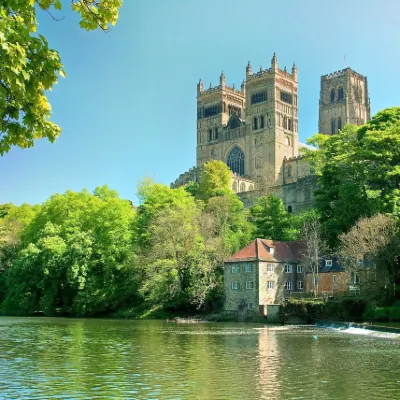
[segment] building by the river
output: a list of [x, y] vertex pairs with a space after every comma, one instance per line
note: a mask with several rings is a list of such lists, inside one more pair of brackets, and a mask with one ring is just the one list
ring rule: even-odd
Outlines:
[[[219, 85], [205, 89], [201, 80], [197, 86], [197, 166], [179, 177], [171, 186], [176, 187], [197, 179], [202, 166], [210, 160], [223, 160], [232, 170], [232, 189], [240, 195], [245, 205], [251, 204], [255, 197], [272, 191], [283, 200], [287, 210], [291, 212], [310, 207], [313, 201], [313, 190], [315, 186], [315, 177], [303, 157], [304, 150], [308, 146], [299, 142], [298, 121], [298, 69], [294, 63], [290, 71], [279, 68], [277, 57], [274, 52], [270, 68], [253, 71], [249, 62], [246, 68], [246, 78], [238, 88], [228, 86], [223, 72], [221, 73]], [[367, 78], [347, 68], [322, 77], [319, 106], [319, 131], [323, 133], [334, 134], [348, 123], [361, 125], [370, 119], [370, 109], [368, 93]]]

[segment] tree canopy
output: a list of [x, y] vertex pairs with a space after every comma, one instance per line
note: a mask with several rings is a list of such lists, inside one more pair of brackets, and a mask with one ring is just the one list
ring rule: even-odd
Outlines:
[[62, 10], [63, 3], [69, 3], [73, 10], [81, 14], [80, 26], [87, 30], [99, 29], [107, 30], [110, 24], [114, 25], [118, 17], [118, 11], [122, 4], [122, 0], [73, 0], [68, 2], [59, 0], [3, 0], [0, 5], [0, 156], [9, 151], [12, 146], [18, 146], [23, 148], [32, 147], [36, 139], [46, 138], [52, 142], [59, 136], [61, 130], [59, 126], [50, 121], [51, 106], [45, 93], [57, 83], [59, 76], [64, 77], [65, 73], [59, 54], [56, 50], [49, 48], [48, 42], [44, 36], [36, 33], [38, 24], [36, 16], [37, 12], [44, 11], [52, 15]]
[[372, 216], [378, 213], [386, 213], [398, 216], [400, 211], [400, 107], [382, 110], [366, 124], [360, 127], [348, 125], [336, 135], [329, 136], [320, 134], [313, 137], [310, 143], [317, 146], [318, 150], [308, 154], [318, 176], [318, 187], [315, 192], [316, 206], [321, 215], [321, 221], [325, 234], [331, 247], [336, 247], [338, 243], [338, 236], [352, 227], [359, 218]]

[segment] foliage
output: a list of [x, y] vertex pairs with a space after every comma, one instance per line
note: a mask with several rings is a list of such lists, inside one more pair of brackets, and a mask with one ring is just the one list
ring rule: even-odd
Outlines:
[[299, 229], [298, 225], [299, 219], [287, 212], [281, 199], [273, 195], [269, 195], [267, 198], [265, 196], [258, 198], [254, 206], [250, 209], [251, 219], [255, 226], [255, 233], [256, 237], [285, 241], [290, 241], [298, 239]]
[[[51, 15], [52, 9], [58, 11], [62, 9], [62, 0], [2, 0], [0, 7], [0, 111], [1, 115], [0, 124], [0, 155], [8, 152], [13, 145], [25, 148], [33, 146], [35, 139], [48, 138], [52, 143], [60, 133], [60, 127], [50, 121], [51, 107], [45, 92], [52, 89], [53, 85], [57, 83], [59, 76], [65, 76], [64, 69], [57, 51], [49, 48], [46, 38], [36, 34], [37, 26], [36, 12], [39, 10], [46, 11]], [[80, 25], [87, 30], [92, 30], [99, 27], [105, 31], [110, 23], [114, 25], [118, 17], [118, 10], [122, 4], [122, 0], [72, 0], [70, 3], [73, 10], [77, 11], [81, 17]]]
[[360, 127], [348, 125], [337, 134], [329, 136], [320, 134], [313, 137], [310, 143], [319, 148], [316, 152], [309, 152], [308, 156], [318, 176], [318, 188], [315, 193], [316, 201], [316, 206], [320, 214], [325, 236], [333, 249], [338, 245], [338, 236], [342, 233], [347, 231], [362, 217], [369, 217], [379, 213], [388, 213], [398, 216], [400, 204], [400, 108], [382, 110], [365, 125]]
[[379, 214], [369, 218], [361, 218], [347, 233], [343, 234], [339, 237], [340, 243], [339, 252], [341, 264], [347, 271], [355, 273], [363, 273], [365, 281], [361, 280], [363, 287], [372, 287], [378, 295], [380, 291], [380, 296], [387, 299], [393, 299], [395, 292], [395, 285], [400, 278], [400, 269], [398, 261], [400, 254], [400, 235], [398, 222], [394, 217]]
[[198, 191], [198, 197], [201, 199], [206, 200], [212, 197], [224, 195], [228, 194], [232, 192], [231, 187], [231, 181], [232, 173], [228, 166], [222, 161], [218, 161], [214, 160], [209, 162], [205, 164], [200, 176], [199, 186]]
[[68, 191], [62, 195], [55, 195], [45, 202], [36, 216], [26, 227], [22, 236], [21, 249], [7, 273], [7, 293], [3, 306], [4, 310], [19, 311], [23, 313], [30, 313], [36, 310], [42, 310], [47, 314], [52, 314], [58, 309], [78, 315], [89, 315], [121, 305], [135, 293], [135, 271], [131, 269], [133, 232], [132, 225], [134, 213], [130, 202], [115, 197], [115, 193], [104, 187], [95, 190], [105, 195], [102, 199], [85, 191], [79, 193]]

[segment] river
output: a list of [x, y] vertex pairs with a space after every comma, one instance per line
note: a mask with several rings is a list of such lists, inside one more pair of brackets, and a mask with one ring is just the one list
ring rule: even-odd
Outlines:
[[310, 327], [265, 327], [261, 325], [220, 323], [178, 324], [161, 321], [143, 321], [96, 319], [30, 318], [0, 317], [0, 398], [10, 399], [208, 399], [250, 400], [255, 399], [359, 399], [400, 399], [400, 335], [356, 330], [338, 330]]

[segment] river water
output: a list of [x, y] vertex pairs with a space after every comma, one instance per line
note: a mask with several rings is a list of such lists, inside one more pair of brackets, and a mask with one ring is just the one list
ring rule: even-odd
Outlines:
[[110, 320], [106, 319], [17, 318], [0, 317], [0, 398], [9, 399], [193, 399], [242, 399], [319, 399], [400, 399], [400, 335], [358, 330], [338, 330], [309, 327], [266, 327], [262, 325], [221, 323], [179, 324], [155, 321]]

